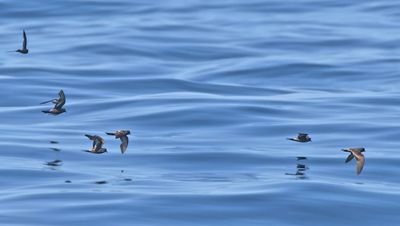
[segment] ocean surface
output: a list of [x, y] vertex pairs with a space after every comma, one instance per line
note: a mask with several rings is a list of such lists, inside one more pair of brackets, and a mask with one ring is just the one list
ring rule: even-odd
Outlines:
[[[0, 226], [44, 225], [181, 226], [318, 226], [357, 225], [368, 226], [397, 226], [400, 221], [400, 26], [400, 1], [295, 0], [202, 1], [188, 0], [144, 1], [120, 0], [84, 0], [54, 1], [0, 0]], [[355, 161], [345, 164], [346, 153], [340, 150], [349, 147], [365, 147], [366, 164], [360, 176], [355, 175]], [[66, 113], [56, 116], [41, 113], [53, 106], [38, 103], [57, 97], [61, 88], [67, 96]], [[82, 152], [93, 144], [83, 134], [97, 134], [104, 138], [108, 153], [98, 155]], [[119, 149], [120, 141], [104, 132], [127, 128], [132, 132], [127, 152], [122, 155]], [[300, 132], [309, 133], [312, 139], [310, 143], [298, 143], [285, 140]], [[27, 31], [29, 54], [25, 55], [9, 51], [21, 48], [23, 28]]]

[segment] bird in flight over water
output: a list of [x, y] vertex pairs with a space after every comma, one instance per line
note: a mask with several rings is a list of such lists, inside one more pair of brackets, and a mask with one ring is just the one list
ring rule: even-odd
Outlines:
[[15, 51], [9, 51], [12, 52], [18, 52], [22, 54], [26, 54], [30, 51], [27, 48], [27, 38], [25, 30], [23, 30], [23, 40], [22, 49], [19, 49]]
[[89, 138], [89, 139], [93, 141], [92, 149], [90, 150], [84, 150], [87, 152], [97, 154], [101, 154], [107, 152], [107, 149], [105, 148], [103, 148], [104, 143], [105, 143], [104, 139], [99, 136], [95, 135], [91, 135], [85, 134], [85, 136]]
[[346, 152], [350, 152], [350, 153], [346, 159], [345, 162], [346, 163], [350, 162], [354, 157], [357, 161], [356, 172], [358, 176], [361, 172], [364, 166], [365, 162], [365, 158], [362, 152], [365, 152], [365, 148], [349, 148], [347, 149], [342, 149], [342, 151]]
[[293, 138], [287, 138], [287, 140], [293, 140], [291, 141], [301, 142], [303, 143], [312, 141], [310, 137], [309, 138], [308, 134], [303, 133], [299, 133], [297, 137]]
[[63, 90], [60, 90], [59, 93], [59, 98], [54, 99], [50, 100], [40, 103], [41, 104], [52, 103], [56, 105], [51, 109], [43, 111], [41, 112], [55, 115], [62, 114], [60, 113], [66, 112], [66, 109], [64, 108], [63, 107], [66, 101], [66, 98], [64, 93]]
[[115, 136], [116, 140], [117, 139], [119, 138], [121, 141], [120, 149], [122, 154], [126, 151], [129, 141], [128, 136], [126, 136], [130, 134], [130, 130], [118, 130], [114, 132], [106, 132], [107, 135], [110, 135]]

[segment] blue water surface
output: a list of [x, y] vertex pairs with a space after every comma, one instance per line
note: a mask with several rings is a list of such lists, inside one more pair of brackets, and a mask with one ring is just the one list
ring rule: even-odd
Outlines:
[[[0, 0], [0, 225], [38, 225], [189, 226], [219, 226], [223, 225], [238, 226], [269, 225], [278, 226], [399, 225], [400, 217], [400, 81], [399, 77], [400, 49], [400, 2], [393, 0], [372, 1], [318, 0], [235, 0], [207, 1], [185, 0], [147, 1], [117, 0], [75, 0], [53, 1]], [[345, 164], [346, 153], [339, 150], [348, 147], [365, 147], [366, 164], [360, 176], [355, 174], [355, 162]], [[66, 113], [56, 116], [41, 113], [52, 106], [38, 103], [56, 97], [61, 88], [67, 94]], [[101, 135], [106, 141], [107, 154], [94, 155], [81, 151], [91, 147], [91, 142], [85, 137], [85, 133]], [[129, 128], [132, 133], [128, 150], [123, 156], [119, 150], [119, 141], [103, 132]], [[23, 28], [28, 34], [29, 55], [7, 52], [21, 47]], [[305, 131], [314, 139], [309, 143], [295, 143], [285, 139]], [[305, 156], [307, 160], [296, 160], [297, 156]], [[305, 168], [295, 175], [298, 168]]]

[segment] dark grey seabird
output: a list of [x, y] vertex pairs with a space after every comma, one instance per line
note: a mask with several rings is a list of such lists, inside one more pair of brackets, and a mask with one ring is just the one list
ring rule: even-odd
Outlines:
[[116, 140], [117, 139], [119, 138], [121, 141], [120, 149], [122, 154], [126, 151], [129, 141], [128, 136], [126, 136], [130, 134], [130, 130], [118, 130], [114, 132], [106, 132], [107, 135], [110, 135], [115, 136]]
[[28, 53], [27, 44], [27, 39], [26, 34], [24, 29], [23, 31], [23, 42], [22, 49], [19, 49], [14, 52], [18, 52], [23, 54], [27, 54]]
[[107, 149], [105, 148], [103, 148], [104, 143], [105, 143], [104, 139], [99, 136], [95, 135], [91, 135], [85, 134], [85, 136], [89, 138], [89, 139], [93, 141], [92, 149], [90, 150], [86, 150], [86, 152], [97, 154], [101, 154], [107, 152]]
[[357, 161], [356, 172], [358, 176], [361, 172], [364, 166], [365, 162], [365, 158], [362, 152], [365, 152], [365, 148], [349, 148], [347, 149], [342, 149], [342, 151], [346, 152], [350, 152], [350, 153], [346, 159], [345, 162], [346, 163], [350, 162], [354, 157]]
[[287, 138], [287, 140], [293, 140], [291, 141], [301, 142], [303, 143], [312, 141], [310, 137], [309, 138], [308, 134], [303, 133], [299, 133], [297, 137], [293, 138]]
[[65, 110], [67, 109], [62, 108], [64, 105], [66, 101], [66, 98], [64, 93], [63, 90], [60, 90], [59, 94], [59, 98], [58, 99], [54, 99], [40, 103], [41, 104], [51, 103], [55, 104], [54, 108], [50, 109], [51, 110], [41, 111], [44, 113], [53, 114], [51, 115], [56, 115], [60, 114], [67, 111]]

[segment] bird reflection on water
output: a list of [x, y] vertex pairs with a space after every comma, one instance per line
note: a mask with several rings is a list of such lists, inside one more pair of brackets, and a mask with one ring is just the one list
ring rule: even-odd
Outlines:
[[62, 160], [59, 160], [57, 159], [52, 161], [46, 162], [45, 161], [44, 165], [49, 166], [50, 169], [54, 170], [58, 169], [56, 168], [62, 165]]
[[[306, 177], [306, 171], [310, 168], [304, 163], [297, 163], [296, 166], [296, 173], [285, 173], [285, 175], [296, 176], [297, 179], [308, 179], [307, 175]], [[308, 159], [305, 157], [297, 157], [297, 161], [306, 160]]]

